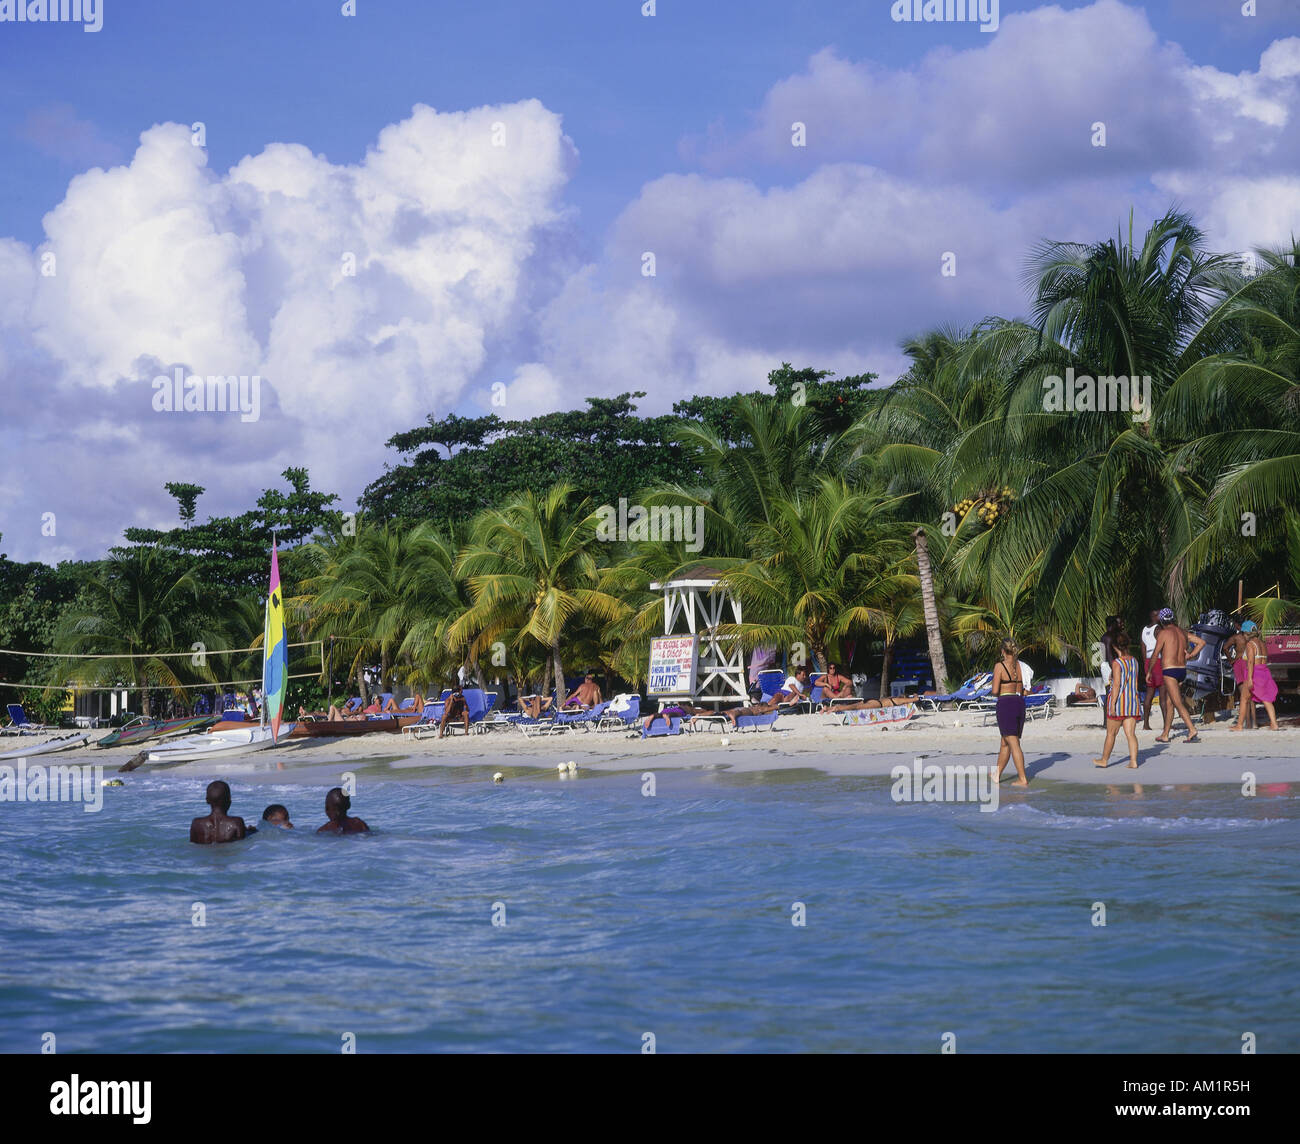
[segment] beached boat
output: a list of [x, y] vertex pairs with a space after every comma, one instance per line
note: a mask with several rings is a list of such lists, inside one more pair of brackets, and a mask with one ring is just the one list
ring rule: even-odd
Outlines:
[[91, 731], [80, 731], [32, 743], [0, 754], [0, 760], [34, 756], [62, 751], [83, 745], [90, 739]]
[[[148, 751], [147, 759], [148, 763], [177, 763], [203, 760], [211, 757], [254, 752], [274, 746], [277, 740], [269, 726], [250, 724], [246, 729], [219, 731], [186, 737], [165, 745], [161, 744]], [[288, 725], [291, 732], [294, 725]]]
[[103, 748], [132, 745], [153, 739], [176, 735], [191, 734], [208, 728], [216, 721], [212, 716], [175, 718], [168, 720], [140, 717], [95, 742], [95, 746]]
[[299, 722], [292, 733], [294, 737], [320, 737], [353, 736], [382, 731], [397, 733], [401, 728], [401, 719], [390, 716], [358, 720], [331, 720], [325, 719]]

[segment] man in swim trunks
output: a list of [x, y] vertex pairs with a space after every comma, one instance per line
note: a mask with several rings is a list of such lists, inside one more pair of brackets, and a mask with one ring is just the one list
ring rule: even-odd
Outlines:
[[286, 807], [281, 804], [271, 804], [263, 811], [262, 821], [269, 825], [276, 826], [286, 829], [294, 829]]
[[189, 838], [193, 844], [220, 844], [242, 839], [256, 831], [256, 827], [247, 827], [241, 817], [227, 815], [232, 801], [229, 785], [220, 779], [210, 783], [206, 788], [205, 799], [210, 808], [209, 815], [192, 819]]
[[368, 824], [359, 817], [349, 817], [347, 813], [351, 806], [350, 798], [337, 786], [329, 791], [326, 798], [325, 809], [329, 821], [317, 829], [316, 833], [345, 834], [369, 832]]
[[596, 683], [592, 674], [587, 674], [582, 682], [565, 702], [566, 707], [576, 704], [585, 709], [600, 704], [602, 697], [600, 689]]
[[1156, 654], [1160, 659], [1162, 675], [1162, 706], [1166, 708], [1164, 716], [1164, 731], [1155, 741], [1168, 743], [1175, 711], [1181, 716], [1188, 729], [1187, 742], [1195, 741], [1199, 734], [1192, 726], [1191, 717], [1182, 695], [1181, 687], [1186, 675], [1186, 665], [1189, 648], [1193, 657], [1205, 644], [1205, 640], [1188, 633], [1177, 624], [1172, 609], [1164, 608], [1157, 614], [1160, 626], [1156, 641]]

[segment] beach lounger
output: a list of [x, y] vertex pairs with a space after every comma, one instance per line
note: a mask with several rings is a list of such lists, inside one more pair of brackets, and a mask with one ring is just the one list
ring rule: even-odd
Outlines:
[[402, 733], [407, 734], [418, 735], [422, 728], [426, 728], [430, 725], [436, 726], [441, 718], [443, 703], [436, 701], [428, 701], [422, 710], [419, 718], [416, 722], [403, 726]]
[[26, 734], [24, 733], [54, 730], [58, 728], [54, 725], [34, 723], [27, 717], [22, 704], [8, 704], [6, 709], [10, 720], [10, 726], [4, 729], [9, 733]]
[[596, 725], [596, 731], [615, 731], [629, 729], [641, 716], [640, 695], [621, 695], [614, 698]]
[[556, 716], [554, 721], [557, 726], [562, 726], [566, 728], [580, 728], [585, 731], [589, 730], [596, 726], [613, 700], [600, 703], [585, 711], [569, 713], [563, 712]]
[[781, 670], [766, 670], [758, 674], [758, 682], [761, 692], [761, 702], [768, 703], [782, 685], [786, 677], [786, 673]]
[[780, 713], [779, 711], [761, 715], [749, 715], [737, 716], [736, 727], [737, 732], [766, 729], [772, 731]]
[[677, 735], [681, 733], [682, 718], [678, 716], [671, 716], [667, 724], [661, 720], [657, 720], [648, 731], [643, 725], [641, 732], [641, 739], [670, 735]]
[[992, 676], [986, 672], [971, 677], [952, 693], [942, 695], [916, 696], [916, 702], [922, 710], [938, 710], [940, 704], [951, 702], [959, 704], [976, 701], [989, 694]]

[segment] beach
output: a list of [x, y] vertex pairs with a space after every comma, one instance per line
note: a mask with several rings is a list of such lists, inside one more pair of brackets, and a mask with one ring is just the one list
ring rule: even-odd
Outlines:
[[[515, 730], [421, 738], [387, 733], [315, 741], [288, 740], [283, 747], [245, 756], [169, 766], [168, 770], [200, 776], [272, 774], [278, 782], [340, 766], [363, 765], [398, 776], [427, 767], [486, 767], [505, 773], [538, 770], [553, 772], [559, 763], [574, 760], [581, 771], [594, 775], [637, 769], [706, 768], [742, 772], [808, 770], [839, 776], [888, 775], [893, 768], [922, 756], [927, 763], [988, 765], [997, 756], [997, 727], [982, 725], [982, 713], [938, 711], [897, 725], [843, 726], [839, 714], [782, 716], [771, 731], [724, 732], [713, 730], [644, 739], [619, 732], [575, 732], [527, 737]], [[1199, 741], [1187, 742], [1180, 722], [1166, 745], [1157, 743], [1158, 715], [1150, 732], [1139, 731], [1139, 769], [1129, 771], [1122, 736], [1105, 770], [1092, 765], [1104, 738], [1098, 714], [1086, 709], [1069, 709], [1051, 718], [1028, 722], [1023, 741], [1031, 783], [1071, 782], [1108, 785], [1118, 783], [1241, 784], [1247, 770], [1260, 782], [1300, 782], [1300, 726], [1285, 721], [1280, 730], [1230, 732], [1227, 719], [1203, 727], [1198, 721]], [[55, 756], [53, 760], [102, 763], [108, 773], [136, 754], [139, 748], [80, 749]], [[1014, 768], [1008, 763], [1002, 797], [1013, 791]], [[138, 773], [159, 769], [147, 762]]]

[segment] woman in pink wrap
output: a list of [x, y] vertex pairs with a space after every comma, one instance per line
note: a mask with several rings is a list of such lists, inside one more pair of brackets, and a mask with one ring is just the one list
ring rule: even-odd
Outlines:
[[1247, 637], [1243, 658], [1245, 662], [1243, 677], [1241, 707], [1236, 725], [1229, 730], [1242, 731], [1247, 711], [1253, 712], [1255, 703], [1262, 703], [1268, 716], [1270, 729], [1278, 730], [1274, 703], [1278, 694], [1278, 689], [1267, 664], [1267, 649], [1253, 620], [1242, 623], [1242, 634]]

